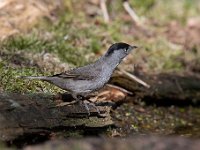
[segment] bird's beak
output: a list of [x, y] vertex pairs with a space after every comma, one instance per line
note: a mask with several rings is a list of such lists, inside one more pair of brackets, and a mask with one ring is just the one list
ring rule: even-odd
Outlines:
[[139, 48], [136, 46], [131, 46], [132, 50], [133, 49]]

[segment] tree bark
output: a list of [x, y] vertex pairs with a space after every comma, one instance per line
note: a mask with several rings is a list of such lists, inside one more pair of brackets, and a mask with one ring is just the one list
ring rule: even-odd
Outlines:
[[113, 124], [113, 123], [109, 114], [110, 108], [98, 106], [100, 111], [105, 117], [100, 116], [95, 108], [91, 107], [90, 110], [90, 116], [88, 116], [88, 113], [84, 106], [78, 105], [56, 107], [56, 103], [53, 95], [43, 94], [28, 94], [24, 95], [15, 93], [8, 93], [4, 94], [0, 94], [0, 141], [10, 141], [15, 139], [20, 136], [28, 134], [38, 134], [42, 133], [49, 134], [52, 132], [61, 130], [71, 128], [76, 128], [81, 127], [81, 129], [91, 128], [92, 129], [97, 129], [109, 126]]

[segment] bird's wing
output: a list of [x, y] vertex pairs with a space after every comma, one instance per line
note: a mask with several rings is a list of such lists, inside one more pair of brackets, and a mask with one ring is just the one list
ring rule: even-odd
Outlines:
[[81, 67], [82, 68], [78, 68], [64, 72], [59, 74], [53, 75], [53, 77], [67, 78], [77, 80], [91, 80], [95, 78], [96, 76], [96, 74], [95, 73], [91, 73], [91, 70], [87, 68]]
[[67, 78], [75, 78], [79, 75], [75, 74], [73, 74], [67, 71], [65, 72], [61, 72], [63, 73], [53, 75], [53, 77]]

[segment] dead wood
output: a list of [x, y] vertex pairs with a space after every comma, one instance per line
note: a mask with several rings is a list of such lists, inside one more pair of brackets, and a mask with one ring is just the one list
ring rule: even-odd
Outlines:
[[90, 128], [94, 130], [112, 125], [113, 123], [109, 114], [109, 108], [104, 106], [105, 107], [98, 106], [99, 110], [105, 117], [99, 116], [97, 110], [92, 107], [90, 109], [90, 115], [88, 118], [88, 113], [84, 106], [77, 105], [58, 107], [56, 107], [56, 103], [53, 95], [43, 94], [29, 94], [23, 95], [15, 93], [8, 93], [4, 94], [0, 94], [0, 141], [8, 141], [13, 140], [20, 136], [28, 134], [38, 134], [42, 133], [47, 135], [53, 132], [59, 131], [59, 128], [63, 129], [76, 128], [81, 127], [81, 129]]
[[175, 74], [153, 74], [155, 75], [149, 74], [143, 74], [141, 73], [137, 75], [138, 77], [150, 85], [150, 88], [147, 88], [128, 77], [121, 74], [116, 73], [112, 78], [110, 82], [111, 83], [119, 86], [133, 93], [137, 97], [148, 103], [152, 103], [168, 105], [199, 105], [200, 103], [200, 78], [191, 75], [183, 76]]

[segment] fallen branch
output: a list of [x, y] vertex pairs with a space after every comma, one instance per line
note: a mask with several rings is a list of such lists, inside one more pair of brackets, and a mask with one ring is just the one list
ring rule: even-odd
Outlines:
[[186, 105], [192, 105], [196, 106], [200, 105], [200, 78], [199, 78], [195, 76], [188, 75], [183, 76], [174, 74], [145, 74], [147, 73], [136, 75], [140, 78], [145, 81], [149, 83], [151, 86], [150, 88], [145, 88], [136, 82], [134, 78], [130, 78], [121, 74], [117, 72], [113, 75], [113, 76], [110, 82], [110, 83], [121, 87], [133, 93], [142, 100], [148, 103], [154, 103], [162, 105], [181, 105], [179, 106]]
[[[69, 128], [81, 128], [83, 130], [87, 129], [94, 130], [103, 128], [112, 125], [113, 123], [109, 114], [110, 108], [106, 106], [97, 106], [104, 117], [98, 115], [97, 110], [90, 106], [90, 116], [88, 116], [88, 113], [84, 106], [76, 105], [66, 106], [60, 107], [56, 107], [56, 103], [55, 99], [53, 95], [43, 94], [31, 94], [23, 95], [15, 93], [9, 93], [5, 94], [1, 93], [0, 96], [0, 141], [10, 141], [14, 140], [20, 136], [24, 136], [28, 134], [35, 135], [40, 135], [41, 133], [47, 135], [51, 134], [52, 132], [56, 132], [63, 131], [63, 128], [67, 129]], [[74, 132], [72, 129], [69, 132]]]
[[139, 83], [145, 87], [148, 88], [150, 88], [150, 85], [145, 82], [134, 75], [129, 73], [129, 72], [126, 71], [122, 69], [121, 68], [119, 74], [123, 74], [122, 75], [124, 74], [126, 76]]
[[141, 24], [141, 22], [138, 16], [135, 12], [131, 7], [128, 1], [129, 0], [124, 0], [123, 5], [124, 8], [131, 17], [136, 24], [140, 26]]
[[106, 23], [109, 23], [109, 19], [110, 21], [109, 17], [106, 5], [106, 0], [100, 0], [100, 6], [103, 14], [104, 20]]

